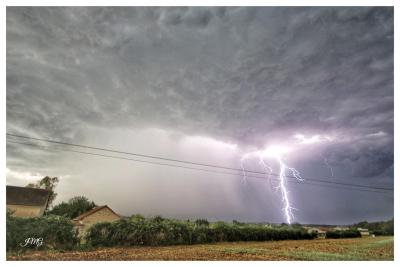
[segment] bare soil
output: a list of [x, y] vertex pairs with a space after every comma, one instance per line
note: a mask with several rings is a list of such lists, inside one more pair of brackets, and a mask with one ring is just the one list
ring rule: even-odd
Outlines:
[[296, 240], [284, 241], [256, 242], [236, 242], [194, 245], [159, 247], [129, 247], [107, 248], [99, 248], [88, 251], [67, 251], [63, 252], [55, 251], [29, 251], [23, 254], [7, 254], [7, 260], [209, 260], [213, 261], [228, 260], [342, 260], [394, 260], [394, 237], [366, 237], [364, 238], [339, 239]]

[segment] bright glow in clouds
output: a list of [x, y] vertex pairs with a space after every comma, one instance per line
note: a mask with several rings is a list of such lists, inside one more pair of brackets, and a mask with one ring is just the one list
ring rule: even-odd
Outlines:
[[[299, 140], [302, 145], [314, 144], [319, 143], [330, 142], [334, 141], [334, 138], [330, 136], [326, 135], [323, 136], [319, 135], [314, 135], [308, 138], [306, 137], [302, 134], [295, 134], [293, 137]], [[327, 158], [320, 153], [320, 155], [322, 159], [324, 162], [325, 166], [329, 169], [330, 173], [330, 177], [333, 178], [334, 176], [333, 168], [332, 167], [329, 163]]]
[[306, 137], [302, 134], [295, 134], [293, 137], [299, 140], [301, 144], [311, 144], [320, 143], [326, 141], [333, 141], [333, 138], [330, 136], [324, 135], [326, 136], [314, 135], [308, 138]]
[[366, 135], [367, 138], [376, 138], [383, 137], [387, 135], [385, 132], [380, 131], [378, 132]]
[[[8, 168], [6, 168], [6, 177], [7, 179], [16, 180], [20, 180], [24, 183], [29, 182], [36, 182], [47, 176], [40, 173], [22, 172], [15, 171]], [[60, 176], [56, 176], [61, 180], [68, 178], [70, 178], [70, 175], [64, 175]]]
[[42, 174], [38, 173], [34, 174], [29, 172], [20, 172], [14, 171], [8, 168], [6, 168], [6, 177], [20, 180], [31, 181], [37, 181], [43, 178], [44, 177]]
[[287, 148], [289, 147], [282, 146], [275, 145], [268, 147], [266, 150], [262, 151], [262, 156], [278, 158], [288, 153], [291, 149]]
[[[245, 162], [251, 158], [257, 158], [264, 171], [265, 171], [269, 180], [271, 180], [270, 176], [273, 170], [271, 166], [267, 164], [266, 159], [270, 158], [277, 161], [279, 168], [279, 172], [277, 175], [279, 178], [279, 184], [276, 188], [281, 192], [282, 201], [284, 206], [283, 209], [287, 224], [291, 224], [294, 217], [293, 212], [295, 208], [291, 205], [289, 192], [286, 186], [287, 184], [288, 173], [290, 173], [290, 177], [294, 178], [298, 181], [304, 181], [299, 172], [294, 168], [288, 166], [284, 161], [284, 156], [285, 156], [299, 145], [321, 144], [327, 142], [332, 142], [334, 138], [327, 135], [313, 135], [309, 138], [302, 134], [296, 134], [292, 137], [300, 141], [296, 144], [292, 143], [291, 147], [279, 145], [272, 145], [263, 150], [258, 150], [244, 154], [240, 160], [240, 164], [243, 175], [243, 182], [246, 183], [247, 178], [245, 166]], [[322, 156], [325, 164], [330, 170], [332, 178], [333, 176], [333, 170], [326, 159]]]
[[188, 136], [183, 139], [183, 143], [185, 144], [215, 149], [216, 148], [226, 149], [233, 150], [237, 149], [237, 145], [236, 144], [232, 144], [216, 140], [208, 137], [198, 136]]

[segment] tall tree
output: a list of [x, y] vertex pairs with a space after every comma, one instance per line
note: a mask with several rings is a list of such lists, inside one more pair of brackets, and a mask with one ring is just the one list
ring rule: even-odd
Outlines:
[[57, 193], [55, 193], [55, 188], [57, 185], [59, 181], [58, 177], [52, 177], [46, 176], [40, 180], [35, 184], [31, 183], [26, 186], [26, 187], [37, 188], [45, 189], [50, 191], [50, 193], [46, 208], [45, 210], [48, 211], [50, 207], [57, 195]]
[[89, 210], [90, 210], [96, 206], [96, 205], [93, 201], [89, 201], [86, 197], [82, 196], [77, 196], [72, 198], [67, 202], [63, 202], [59, 204], [54, 206], [49, 212], [49, 214], [59, 215], [60, 216], [64, 216], [72, 219]]

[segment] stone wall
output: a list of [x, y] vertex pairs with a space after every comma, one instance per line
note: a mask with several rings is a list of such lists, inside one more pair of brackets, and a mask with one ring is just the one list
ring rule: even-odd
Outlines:
[[31, 217], [39, 217], [43, 215], [43, 207], [39, 206], [35, 206], [19, 205], [6, 205], [10, 210], [14, 211], [13, 216], [20, 217], [26, 217], [24, 218]]
[[77, 228], [79, 232], [79, 236], [84, 236], [87, 230], [93, 225], [97, 223], [104, 222], [111, 222], [116, 221], [120, 219], [120, 216], [117, 215], [107, 208], [105, 207], [94, 213], [87, 216], [80, 221], [82, 224], [76, 227]]

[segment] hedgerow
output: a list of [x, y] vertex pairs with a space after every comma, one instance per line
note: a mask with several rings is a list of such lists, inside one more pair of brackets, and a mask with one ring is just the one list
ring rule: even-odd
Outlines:
[[[7, 251], [16, 250], [25, 250], [30, 248], [39, 249], [71, 249], [77, 245], [78, 241], [77, 235], [70, 220], [64, 217], [56, 216], [53, 215], [36, 218], [21, 218], [12, 216], [10, 212], [7, 212], [6, 217], [6, 247]], [[25, 241], [29, 238], [42, 239], [43, 241], [40, 245], [28, 243]]]
[[355, 230], [346, 230], [342, 231], [327, 231], [326, 233], [326, 237], [329, 238], [352, 238], [361, 237], [361, 235], [359, 231]]
[[158, 217], [154, 218], [137, 220], [135, 216], [128, 219], [124, 219], [111, 223], [101, 223], [93, 225], [88, 231], [86, 237], [86, 241], [93, 246], [137, 246], [144, 245], [153, 246], [206, 243], [220, 242], [229, 241], [260, 241], [296, 239], [311, 239], [315, 238], [315, 234], [309, 233], [302, 229], [289, 227], [283, 228], [268, 228], [263, 225], [251, 224], [244, 224], [240, 225], [222, 222], [211, 223], [183, 221], [165, 219]]

